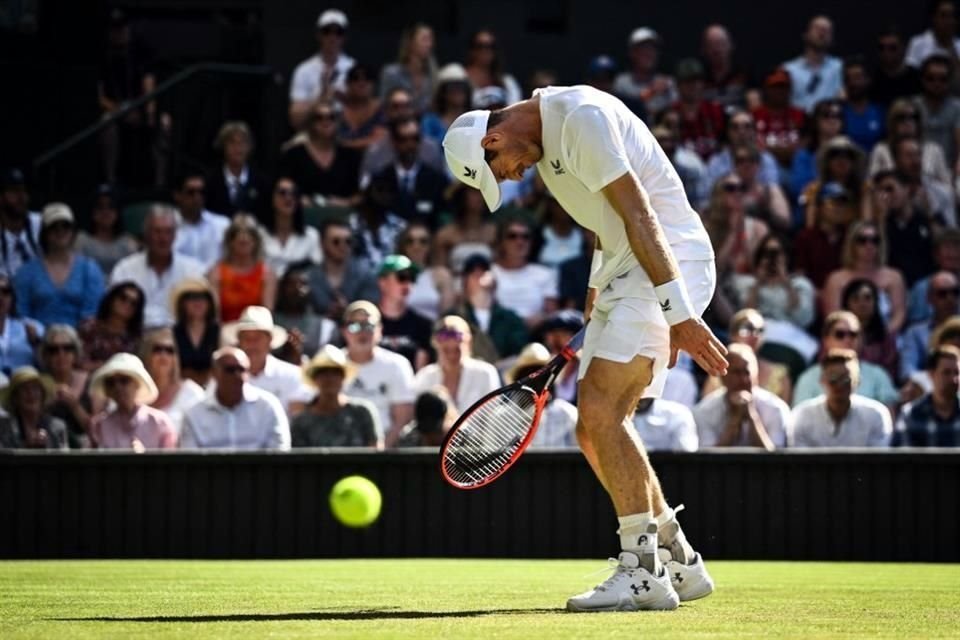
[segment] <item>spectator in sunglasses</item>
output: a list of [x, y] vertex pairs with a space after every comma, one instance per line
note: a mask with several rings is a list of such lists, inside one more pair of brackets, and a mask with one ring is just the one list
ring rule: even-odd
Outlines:
[[418, 274], [408, 298], [408, 304], [415, 310], [431, 320], [436, 320], [441, 313], [453, 307], [457, 298], [451, 271], [444, 265], [431, 263], [432, 238], [429, 226], [423, 222], [411, 222], [397, 237], [396, 253], [405, 256], [410, 259]]
[[844, 205], [848, 210], [846, 214], [850, 222], [858, 218], [871, 219], [872, 214], [869, 194], [870, 186], [866, 179], [865, 157], [862, 150], [847, 137], [842, 135], [834, 137], [821, 148], [817, 157], [817, 178], [806, 186], [799, 199], [800, 206], [805, 209], [805, 226], [811, 227], [816, 225], [817, 205], [820, 200], [820, 191], [828, 183], [836, 183], [843, 187], [847, 197]]
[[368, 300], [358, 300], [347, 307], [342, 318], [341, 332], [346, 344], [344, 351], [348, 360], [356, 370], [356, 374], [345, 387], [345, 393], [350, 397], [366, 399], [378, 409], [380, 423], [385, 431], [385, 447], [390, 448], [396, 445], [404, 426], [413, 418], [413, 403], [415, 398], [414, 373], [409, 361], [399, 354], [378, 346], [383, 334], [380, 309]]
[[284, 274], [291, 264], [302, 262], [320, 264], [323, 259], [318, 230], [306, 224], [302, 203], [299, 198], [296, 181], [283, 175], [275, 180], [272, 193], [272, 215], [268, 217], [264, 226], [263, 241], [267, 264], [275, 274]]
[[859, 278], [851, 281], [843, 288], [841, 301], [843, 309], [853, 312], [858, 318], [863, 328], [863, 334], [859, 355], [861, 361], [870, 362], [884, 368], [893, 380], [897, 380], [899, 373], [899, 356], [897, 335], [889, 331], [880, 309], [881, 296], [875, 284], [869, 279]]
[[181, 377], [180, 360], [173, 332], [170, 328], [162, 328], [153, 331], [144, 336], [140, 352], [141, 359], [147, 371], [156, 384], [158, 393], [156, 399], [149, 405], [165, 413], [173, 425], [178, 436], [182, 430], [185, 412], [204, 398], [205, 394], [203, 388], [193, 381]]
[[139, 453], [151, 449], [171, 449], [176, 447], [177, 439], [176, 429], [168, 416], [164, 412], [148, 406], [157, 399], [157, 387], [137, 356], [127, 353], [117, 353], [91, 376], [91, 393], [97, 396], [105, 397], [111, 401], [108, 409], [94, 418], [91, 430], [98, 449], [127, 449]]
[[[407, 90], [398, 87], [390, 91], [385, 98], [384, 109], [384, 123], [388, 133], [367, 147], [362, 157], [360, 169], [360, 186], [367, 184], [372, 177], [388, 169], [397, 162], [400, 150], [396, 147], [393, 136], [389, 134], [393, 124], [412, 120], [419, 122], [419, 116], [413, 108], [413, 98]], [[404, 147], [404, 151], [409, 151], [410, 147], [414, 148], [416, 160], [420, 163], [442, 173], [446, 170], [440, 143], [432, 138], [420, 136], [418, 131], [417, 139], [409, 141], [410, 145]]]
[[82, 323], [78, 329], [83, 345], [84, 360], [82, 365], [88, 372], [97, 369], [113, 355], [122, 352], [132, 353], [136, 351], [143, 333], [144, 312], [145, 302], [143, 291], [132, 280], [113, 285], [102, 298], [98, 307], [96, 316]]
[[468, 52], [463, 66], [466, 71], [472, 87], [476, 90], [491, 86], [500, 86], [505, 90], [507, 105], [512, 104], [522, 99], [522, 92], [519, 84], [513, 76], [505, 71], [504, 66], [503, 56], [498, 48], [496, 36], [493, 32], [484, 29], [476, 32], [470, 38]]
[[938, 54], [934, 54], [924, 60], [920, 68], [921, 85], [922, 91], [915, 103], [925, 125], [924, 139], [938, 144], [943, 151], [948, 166], [952, 167], [955, 174], [960, 164], [956, 135], [956, 131], [960, 128], [960, 98], [950, 95], [951, 80], [956, 72], [956, 66], [953, 58]]
[[[937, 271], [948, 271], [960, 278], [960, 229], [947, 228], [935, 234], [933, 241], [932, 259]], [[928, 291], [932, 277], [928, 276], [917, 281], [910, 290], [908, 309], [908, 324], [928, 320], [933, 316], [933, 310], [928, 301]]]
[[76, 244], [77, 252], [96, 261], [106, 277], [121, 259], [137, 251], [138, 244], [135, 238], [124, 230], [124, 222], [120, 215], [118, 199], [115, 189], [110, 184], [102, 184], [97, 187], [90, 211], [88, 228], [78, 232]]
[[832, 20], [824, 15], [818, 15], [811, 18], [803, 35], [803, 51], [800, 56], [784, 64], [784, 68], [790, 75], [792, 82], [791, 102], [793, 106], [806, 112], [810, 112], [819, 100], [838, 97], [842, 90], [842, 64], [839, 59], [828, 54], [834, 40], [834, 28]]
[[[821, 332], [821, 359], [833, 349], [851, 349], [856, 351], [860, 348], [861, 325], [856, 315], [848, 311], [834, 311], [825, 318]], [[893, 384], [890, 377], [883, 368], [868, 362], [860, 362], [860, 383], [857, 392], [864, 396], [878, 401], [890, 408], [895, 407], [898, 400], [898, 393]], [[794, 388], [793, 406], [823, 394], [822, 377], [822, 368], [819, 361], [806, 369], [799, 377]]]
[[919, 74], [917, 69], [905, 63], [905, 47], [902, 34], [894, 25], [880, 32], [877, 37], [877, 64], [873, 76], [874, 80], [871, 89], [871, 99], [884, 108], [889, 108], [893, 102], [905, 96], [914, 96], [920, 92]]
[[317, 53], [297, 66], [291, 79], [289, 117], [291, 127], [296, 130], [302, 129], [306, 124], [311, 107], [319, 99], [331, 100], [339, 98], [345, 90], [346, 74], [354, 64], [354, 59], [342, 51], [349, 25], [346, 14], [336, 9], [328, 9], [321, 13], [316, 24]]
[[278, 287], [278, 297], [274, 315], [275, 322], [287, 330], [290, 337], [279, 350], [274, 352], [277, 357], [294, 364], [300, 364], [304, 357], [308, 358], [322, 347], [335, 339], [338, 335], [338, 323], [315, 312], [310, 304], [309, 271], [314, 265], [309, 262], [298, 262], [289, 266], [281, 278]]
[[339, 321], [349, 301], [360, 299], [378, 299], [379, 295], [375, 279], [366, 263], [352, 259], [354, 235], [348, 220], [333, 218], [327, 220], [321, 225], [320, 238], [324, 259], [322, 263], [311, 268], [309, 272], [309, 286], [312, 304], [317, 312], [329, 318]]
[[950, 190], [952, 182], [952, 173], [946, 162], [943, 151], [938, 144], [924, 140], [924, 129], [920, 111], [911, 99], [899, 98], [894, 101], [887, 112], [886, 131], [888, 136], [875, 146], [869, 156], [868, 174], [875, 178], [880, 171], [895, 169], [893, 150], [899, 141], [908, 138], [921, 140], [921, 164], [923, 177], [941, 185], [944, 189]]
[[794, 273], [791, 268], [791, 255], [784, 240], [774, 234], [769, 234], [762, 239], [753, 255], [753, 271], [749, 274], [734, 275], [733, 285], [736, 292], [735, 303], [739, 308], [756, 308], [763, 317], [793, 324], [800, 329], [807, 329], [815, 318], [815, 293], [812, 283], [804, 276]]
[[415, 371], [422, 369], [431, 359], [431, 320], [409, 306], [408, 300], [419, 271], [408, 257], [395, 254], [385, 257], [378, 270], [379, 306], [382, 317], [383, 335], [379, 345], [401, 354], [409, 360]]
[[861, 56], [851, 56], [843, 62], [843, 76], [845, 100], [844, 109], [844, 131], [853, 141], [865, 151], [869, 153], [877, 142], [883, 138], [884, 130], [884, 110], [879, 106], [870, 100], [869, 91], [872, 80], [865, 59]]
[[[356, 62], [346, 75], [346, 91], [338, 103], [342, 110], [332, 130], [340, 144], [358, 153], [360, 157], [369, 146], [382, 140], [386, 134], [384, 120], [392, 114], [393, 108], [385, 105], [384, 101], [377, 97], [375, 86], [374, 70], [364, 63]], [[313, 135], [332, 128], [328, 126], [319, 126], [315, 129], [311, 127]], [[335, 102], [321, 100], [316, 103], [317, 107], [326, 104], [337, 106]], [[317, 120], [316, 112], [313, 119]]]
[[927, 292], [927, 299], [933, 311], [932, 317], [928, 320], [924, 320], [911, 324], [902, 335], [900, 346], [900, 379], [904, 381], [910, 380], [915, 373], [922, 370], [925, 365], [932, 335], [935, 329], [941, 326], [950, 318], [960, 313], [960, 280], [955, 273], [945, 271], [939, 271], [930, 277]]
[[497, 283], [496, 296], [497, 302], [504, 307], [513, 311], [523, 319], [529, 329], [539, 325], [547, 315], [557, 308], [557, 285], [556, 272], [548, 267], [530, 262], [532, 253], [532, 225], [520, 218], [507, 218], [498, 226], [497, 253], [493, 271]]
[[202, 174], [187, 172], [179, 178], [173, 193], [173, 198], [177, 208], [177, 222], [176, 237], [173, 247], [173, 251], [197, 260], [203, 264], [205, 269], [209, 269], [222, 255], [222, 246], [216, 239], [222, 238], [235, 211], [230, 207], [224, 215], [207, 210], [205, 204], [206, 180]]
[[88, 373], [80, 367], [82, 352], [80, 340], [74, 327], [56, 324], [47, 327], [38, 352], [38, 363], [42, 371], [51, 377], [55, 385], [55, 392], [51, 402], [50, 413], [64, 421], [68, 429], [67, 434], [70, 448], [86, 448], [93, 445], [89, 436], [91, 417], [102, 405], [95, 402], [87, 392]]
[[842, 291], [854, 280], [860, 278], [869, 279], [878, 289], [878, 303], [882, 317], [891, 333], [896, 334], [903, 328], [906, 318], [906, 286], [900, 272], [887, 266], [887, 252], [886, 239], [881, 229], [873, 222], [862, 221], [851, 226], [847, 233], [843, 251], [843, 267], [831, 274], [825, 285], [822, 298], [824, 313], [829, 313], [842, 307]]
[[918, 209], [911, 200], [909, 193], [908, 179], [897, 171], [887, 170], [875, 175], [873, 181], [874, 208], [880, 221], [884, 221], [889, 253], [889, 265], [901, 272], [908, 287], [934, 271], [936, 267], [933, 258], [934, 221], [929, 218], [926, 211]]
[[38, 449], [69, 450], [66, 424], [62, 420], [50, 413], [49, 406], [54, 394], [54, 386], [49, 377], [42, 375], [32, 366], [24, 366], [16, 369], [11, 376], [9, 384], [0, 389], [0, 404], [4, 412], [0, 418], [0, 449]]
[[463, 412], [482, 397], [498, 388], [500, 384], [500, 377], [495, 367], [491, 364], [472, 357], [472, 334], [468, 324], [462, 317], [452, 315], [441, 318], [434, 326], [431, 341], [438, 354], [438, 362], [427, 365], [418, 371], [415, 377], [415, 385], [419, 393], [437, 386], [443, 386], [454, 401], [458, 414]]

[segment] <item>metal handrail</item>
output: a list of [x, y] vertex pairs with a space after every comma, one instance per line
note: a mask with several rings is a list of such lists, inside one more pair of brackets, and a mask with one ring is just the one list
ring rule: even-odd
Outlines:
[[71, 149], [132, 111], [155, 99], [177, 85], [197, 74], [203, 72], [214, 72], [227, 74], [250, 75], [269, 75], [273, 73], [273, 69], [265, 65], [246, 65], [210, 62], [193, 65], [182, 70], [161, 83], [158, 87], [148, 94], [129, 102], [106, 118], [101, 119], [36, 157], [33, 161], [34, 169], [42, 166], [61, 154]]

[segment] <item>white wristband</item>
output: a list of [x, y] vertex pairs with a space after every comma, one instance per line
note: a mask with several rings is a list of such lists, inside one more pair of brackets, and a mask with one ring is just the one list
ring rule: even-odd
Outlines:
[[590, 276], [592, 277], [596, 275], [601, 269], [603, 264], [603, 252], [600, 250], [595, 250], [594, 252], [592, 261], [590, 269]]
[[678, 278], [655, 287], [655, 292], [666, 320], [672, 326], [695, 316], [692, 306], [682, 279]]

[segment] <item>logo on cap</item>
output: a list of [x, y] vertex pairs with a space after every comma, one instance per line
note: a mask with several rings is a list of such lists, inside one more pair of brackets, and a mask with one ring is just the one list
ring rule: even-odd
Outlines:
[[465, 166], [465, 171], [463, 175], [469, 179], [476, 180], [477, 174], [477, 170]]

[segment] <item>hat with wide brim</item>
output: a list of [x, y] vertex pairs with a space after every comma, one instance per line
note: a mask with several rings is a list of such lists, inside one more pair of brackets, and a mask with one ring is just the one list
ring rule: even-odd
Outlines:
[[269, 333], [271, 337], [270, 349], [276, 349], [280, 347], [287, 341], [288, 335], [287, 331], [282, 327], [275, 325], [272, 314], [269, 309], [261, 306], [248, 306], [243, 311], [239, 319], [223, 326], [221, 334], [223, 343], [235, 346], [238, 342], [238, 334], [243, 331], [259, 331]]
[[214, 308], [214, 313], [217, 314], [217, 297], [216, 293], [207, 280], [201, 277], [190, 277], [182, 280], [172, 289], [169, 298], [169, 305], [172, 316], [176, 319], [179, 302], [181, 298], [185, 295], [192, 293], [202, 293], [209, 296]]
[[525, 346], [510, 369], [505, 372], [504, 378], [507, 383], [512, 383], [516, 381], [518, 372], [529, 367], [535, 366], [540, 367], [544, 366], [552, 359], [549, 350], [543, 345], [539, 343], [531, 343]]
[[348, 359], [341, 349], [329, 344], [319, 350], [316, 354], [303, 368], [304, 374], [303, 373], [304, 380], [308, 385], [316, 387], [314, 378], [318, 371], [325, 369], [340, 369], [343, 373], [345, 380], [350, 380], [356, 375], [357, 369], [355, 365]]
[[8, 412], [12, 412], [12, 398], [16, 389], [30, 382], [39, 382], [43, 388], [45, 395], [45, 404], [51, 400], [55, 393], [56, 385], [51, 377], [41, 374], [32, 366], [24, 366], [16, 369], [12, 372], [8, 385], [0, 390], [0, 405]]
[[138, 385], [138, 389], [135, 400], [139, 404], [148, 405], [155, 401], [158, 396], [158, 390], [152, 378], [139, 358], [133, 354], [120, 352], [114, 355], [102, 366], [94, 372], [90, 385], [92, 393], [105, 396], [104, 384], [107, 379], [116, 375], [125, 375], [134, 379]]

